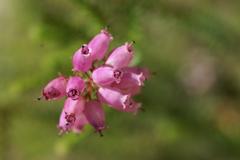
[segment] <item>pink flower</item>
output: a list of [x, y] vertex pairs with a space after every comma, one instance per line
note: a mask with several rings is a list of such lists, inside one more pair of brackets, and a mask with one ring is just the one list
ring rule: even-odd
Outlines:
[[105, 54], [108, 49], [109, 45], [113, 38], [111, 34], [105, 29], [104, 30], [100, 30], [102, 31], [94, 37], [88, 44], [88, 47], [91, 49], [92, 53], [92, 59], [95, 60], [97, 59], [100, 60], [103, 58]]
[[132, 96], [125, 94], [127, 95], [122, 94], [120, 91], [112, 89], [106, 88], [99, 88], [98, 92], [98, 96], [100, 100], [102, 103], [106, 103], [112, 107], [113, 108], [119, 111], [126, 112], [130, 112], [137, 113], [137, 112], [141, 105], [140, 103], [136, 103], [131, 97]]
[[133, 67], [129, 67], [122, 69], [124, 73], [121, 79], [121, 82], [119, 83], [114, 83], [110, 86], [114, 88], [118, 88], [123, 94], [128, 94], [135, 95], [139, 93], [140, 91], [142, 86], [144, 85], [144, 80], [145, 82], [146, 78], [145, 76], [149, 77], [149, 73], [144, 70], [139, 68]]
[[79, 50], [78, 49], [75, 53], [72, 60], [73, 66], [73, 71], [80, 71], [85, 72], [89, 70], [92, 66], [92, 54], [91, 56], [92, 52], [91, 49], [86, 45], [82, 45], [82, 46]]
[[101, 30], [101, 32], [94, 36], [88, 44], [85, 44], [75, 52], [72, 58], [73, 71], [73, 76], [71, 76], [67, 79], [61, 76], [53, 80], [47, 84], [42, 93], [46, 100], [58, 99], [64, 96], [67, 96], [63, 109], [60, 116], [58, 127], [60, 131], [60, 134], [71, 132], [80, 133], [83, 129], [85, 125], [89, 123], [98, 132], [102, 135], [102, 130], [105, 129], [105, 114], [102, 105], [105, 104], [116, 110], [123, 112], [128, 112], [136, 114], [141, 107], [141, 103], [136, 102], [133, 98], [136, 94], [140, 93], [142, 87], [143, 87], [145, 80], [149, 79], [150, 73], [147, 68], [129, 67], [130, 62], [133, 58], [133, 48], [132, 43], [126, 43], [116, 48], [111, 52], [109, 57], [104, 57], [113, 38], [107, 30]]
[[128, 103], [125, 103], [131, 98], [130, 95], [125, 95], [120, 92], [120, 91], [108, 88], [99, 88], [98, 91], [98, 98], [102, 101], [100, 102], [106, 103], [111, 106], [115, 108], [123, 108], [123, 109], [127, 108]]
[[113, 50], [109, 57], [108, 58], [105, 64], [112, 66], [115, 68], [122, 68], [128, 66], [131, 61], [133, 57], [133, 48], [132, 43], [125, 43], [125, 44]]
[[84, 113], [86, 117], [89, 122], [96, 130], [97, 131], [101, 134], [101, 132], [104, 128], [105, 130], [105, 114], [100, 102], [96, 101], [90, 101], [86, 103], [86, 106], [84, 110]]
[[47, 100], [54, 100], [62, 98], [64, 95], [65, 97], [65, 92], [66, 88], [67, 80], [65, 77], [61, 76], [59, 77], [54, 79], [47, 84], [44, 88], [42, 92], [42, 96]]
[[84, 90], [85, 86], [84, 80], [79, 77], [75, 76], [74, 77], [70, 77], [67, 84], [66, 91], [67, 96], [73, 99], [74, 100], [78, 99], [81, 94]]
[[77, 133], [81, 132], [85, 124], [89, 123], [88, 122], [84, 114], [82, 113], [84, 109], [85, 105], [85, 101], [82, 97], [78, 97], [80, 98], [76, 100], [72, 100], [71, 98], [67, 98], [65, 102], [64, 107], [61, 114], [58, 127], [60, 131], [60, 134], [64, 134], [63, 133], [72, 131], [76, 133]]
[[113, 82], [120, 83], [123, 73], [120, 69], [114, 69], [111, 67], [107, 66], [104, 66], [100, 67], [94, 70], [92, 74], [92, 78], [95, 83], [100, 86], [106, 86], [112, 84]]

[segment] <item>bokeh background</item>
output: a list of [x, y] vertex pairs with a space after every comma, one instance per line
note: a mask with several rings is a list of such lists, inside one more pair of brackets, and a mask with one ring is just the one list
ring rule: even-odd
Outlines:
[[[239, 160], [240, 156], [240, 0], [110, 0], [0, 0], [0, 126], [0, 159], [7, 160], [69, 160], [73, 159], [92, 160], [120, 160], [124, 159], [139, 160]], [[79, 135], [69, 134], [60, 137], [56, 127], [63, 104], [63, 100], [48, 102], [35, 100], [40, 94], [43, 86], [60, 72], [66, 75], [71, 75], [71, 57], [75, 50], [88, 41], [106, 25], [110, 25], [110, 30], [115, 38], [111, 46], [111, 49], [127, 41], [135, 40], [135, 64], [148, 67], [154, 74], [150, 80], [146, 82], [143, 91], [137, 98], [143, 105], [145, 112], [140, 112], [136, 117], [130, 114], [117, 112], [106, 107], [108, 129], [104, 133], [104, 137], [100, 138], [89, 125], [85, 128], [85, 132]]]

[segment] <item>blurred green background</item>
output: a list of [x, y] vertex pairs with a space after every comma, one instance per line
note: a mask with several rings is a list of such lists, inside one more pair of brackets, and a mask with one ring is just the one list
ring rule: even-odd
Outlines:
[[[141, 160], [240, 160], [240, 0], [234, 0], [83, 0], [0, 0], [0, 142], [0, 159], [7, 160], [69, 160], [73, 159], [92, 160], [120, 160], [124, 159]], [[117, 112], [106, 107], [108, 129], [103, 133], [105, 137], [101, 138], [88, 126], [82, 135], [68, 134], [60, 137], [56, 127], [63, 104], [63, 100], [48, 102], [36, 100], [40, 93], [43, 86], [60, 72], [66, 75], [71, 75], [71, 57], [75, 50], [88, 41], [106, 25], [110, 25], [110, 30], [114, 37], [111, 49], [127, 41], [136, 40], [135, 64], [148, 67], [151, 71], [155, 73], [149, 81], [145, 83], [145, 87], [137, 99], [142, 102], [146, 112], [140, 112], [136, 117], [130, 114]]]

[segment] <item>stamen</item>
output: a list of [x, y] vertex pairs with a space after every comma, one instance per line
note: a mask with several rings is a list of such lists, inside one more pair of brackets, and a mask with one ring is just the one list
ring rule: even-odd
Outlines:
[[131, 43], [127, 43], [127, 48], [128, 52], [133, 52], [133, 44], [137, 43], [134, 41], [129, 42]]
[[66, 125], [69, 125], [75, 122], [76, 118], [75, 114], [74, 113], [68, 114], [66, 112], [66, 114], [65, 118], [67, 122]]
[[115, 70], [113, 73], [114, 78], [115, 78], [117, 83], [120, 83], [121, 77], [122, 79], [123, 72], [120, 70]]
[[88, 45], [82, 45], [82, 48], [81, 53], [84, 55], [89, 55], [90, 52], [88, 47], [86, 46]]
[[131, 99], [129, 98], [128, 98], [124, 101], [124, 106], [125, 104], [126, 108], [132, 108], [133, 107], [133, 103]]
[[80, 95], [80, 91], [76, 89], [70, 89], [67, 94], [67, 96], [72, 98], [74, 100], [78, 99]]

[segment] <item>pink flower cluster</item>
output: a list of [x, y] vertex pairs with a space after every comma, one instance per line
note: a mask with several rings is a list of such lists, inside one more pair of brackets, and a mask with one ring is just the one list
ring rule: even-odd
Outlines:
[[59, 76], [48, 83], [44, 88], [41, 95], [47, 100], [55, 100], [66, 97], [65, 103], [61, 114], [58, 126], [61, 134], [68, 132], [80, 133], [85, 125], [88, 124], [92, 125], [98, 133], [99, 132], [102, 136], [102, 130], [106, 128], [105, 121], [105, 114], [103, 108], [103, 104], [106, 104], [119, 111], [126, 112], [137, 113], [141, 105], [141, 104], [133, 100], [133, 96], [139, 93], [146, 79], [148, 79], [150, 75], [148, 69], [145, 68], [131, 67], [129, 65], [134, 56], [133, 43], [126, 43], [116, 48], [110, 52], [109, 56], [105, 55], [108, 49], [109, 45], [113, 38], [111, 34], [105, 29], [98, 34], [87, 44], [82, 45], [75, 53], [72, 58], [73, 70], [74, 75], [67, 78], [63, 76]]

